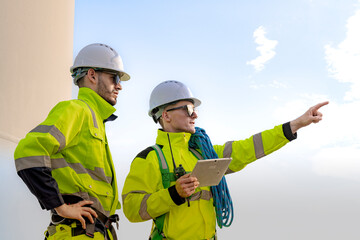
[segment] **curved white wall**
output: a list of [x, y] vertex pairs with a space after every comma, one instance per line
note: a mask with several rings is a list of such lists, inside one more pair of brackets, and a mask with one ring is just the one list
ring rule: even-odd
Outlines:
[[48, 211], [42, 211], [36, 199], [17, 175], [14, 164], [13, 154], [18, 140], [24, 137], [31, 129], [44, 120], [50, 110], [57, 102], [71, 98], [72, 81], [69, 70], [72, 63], [73, 44], [74, 0], [59, 1], [55, 0], [13, 0], [9, 1], [1, 0], [0, 17], [0, 30], [1, 34], [0, 43], [0, 145], [0, 211], [2, 216], [0, 220], [0, 239], [44, 239], [43, 233], [49, 221], [49, 215]]
[[0, 62], [0, 81], [1, 85], [0, 92], [0, 137], [15, 142], [21, 138], [29, 131], [46, 117], [49, 110], [60, 100], [65, 100], [71, 98], [71, 77], [69, 71], [72, 62], [73, 42], [74, 0], [59, 1], [53, 0], [34, 0], [30, 1], [20, 0], [2, 1], [0, 12], [0, 29], [1, 33], [0, 44], [0, 51], [1, 55]]

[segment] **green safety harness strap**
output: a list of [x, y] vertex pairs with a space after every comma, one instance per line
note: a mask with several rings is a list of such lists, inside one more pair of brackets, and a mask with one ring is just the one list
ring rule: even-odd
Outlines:
[[[170, 183], [176, 181], [176, 178], [175, 173], [170, 173], [169, 170], [168, 165], [167, 163], [163, 152], [159, 145], [154, 145], [152, 146], [151, 146], [155, 151], [157, 155], [159, 163], [159, 165], [162, 177], [162, 181], [164, 189], [166, 189], [170, 187]], [[165, 220], [165, 214], [163, 214], [155, 219], [155, 227], [151, 235], [150, 239], [155, 240], [160, 240], [164, 238], [166, 238], [163, 232], [163, 228]], [[199, 159], [203, 159], [200, 153], [194, 149], [190, 148], [189, 150]]]
[[[158, 145], [153, 145], [152, 147], [155, 151], [157, 155], [159, 163], [161, 173], [162, 177], [162, 181], [164, 189], [166, 189], [170, 187], [170, 183], [172, 179], [172, 181], [176, 181], [174, 173], [170, 173], [169, 170], [166, 160], [163, 153], [161, 149]], [[165, 218], [165, 214], [163, 214], [155, 219], [155, 227], [151, 235], [150, 239], [155, 240], [160, 240], [166, 237], [163, 233], [163, 229]]]

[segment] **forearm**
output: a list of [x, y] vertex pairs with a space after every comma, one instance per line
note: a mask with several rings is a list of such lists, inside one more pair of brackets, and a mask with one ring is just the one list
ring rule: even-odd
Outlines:
[[51, 169], [44, 167], [35, 167], [33, 168], [24, 169], [19, 171], [18, 170], [18, 174], [22, 179], [28, 187], [30, 191], [34, 194], [40, 203], [41, 207], [48, 210], [53, 209], [65, 203], [59, 191], [58, 186], [55, 180], [51, 175]]
[[290, 126], [292, 134], [295, 134], [299, 129], [303, 127], [300, 121], [298, 120], [300, 119], [296, 119], [292, 121], [290, 121]]

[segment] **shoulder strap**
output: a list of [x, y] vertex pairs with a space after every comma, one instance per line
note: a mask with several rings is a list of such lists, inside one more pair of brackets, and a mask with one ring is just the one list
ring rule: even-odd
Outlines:
[[[161, 171], [162, 179], [163, 186], [165, 189], [170, 187], [171, 180], [172, 181], [176, 181], [175, 176], [174, 174], [169, 172], [168, 164], [167, 163], [164, 155], [161, 148], [157, 145], [152, 145], [154, 146], [151, 146], [155, 151], [157, 155], [159, 163], [160, 171]], [[150, 237], [150, 239], [155, 240], [160, 240], [164, 238], [163, 229], [165, 218], [165, 214], [163, 214], [155, 219], [154, 221], [156, 226], [153, 231]]]
[[165, 189], [170, 187], [170, 182], [172, 181], [176, 181], [176, 179], [174, 173], [170, 173], [169, 170], [168, 165], [166, 161], [165, 157], [161, 149], [158, 145], [153, 145], [152, 147], [156, 152], [158, 158], [160, 170], [162, 175], [162, 182]]

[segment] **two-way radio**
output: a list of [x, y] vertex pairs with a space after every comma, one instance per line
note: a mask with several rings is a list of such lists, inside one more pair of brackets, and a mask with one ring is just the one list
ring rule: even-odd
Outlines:
[[186, 172], [182, 165], [183, 164], [179, 164], [179, 165], [177, 168], [175, 165], [175, 169], [174, 172], [176, 176], [176, 180], [177, 179], [186, 174]]

